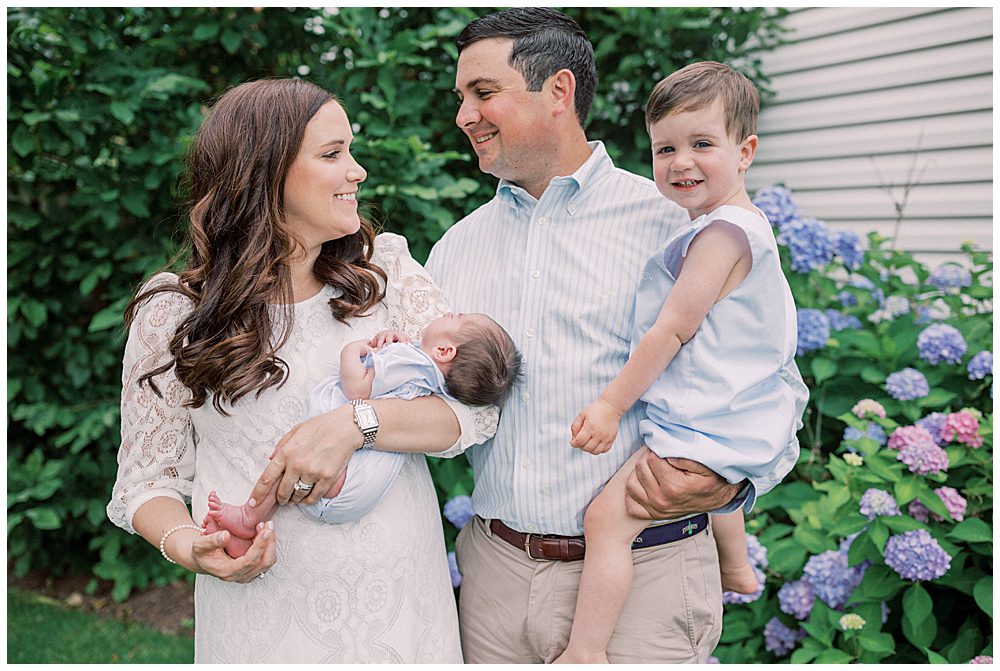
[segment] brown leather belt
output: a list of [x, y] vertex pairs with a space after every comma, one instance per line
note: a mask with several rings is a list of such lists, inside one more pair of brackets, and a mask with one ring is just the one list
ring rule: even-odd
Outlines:
[[[572, 561], [583, 560], [585, 553], [585, 541], [583, 536], [572, 537], [555, 535], [527, 534], [514, 530], [496, 518], [489, 521], [490, 529], [494, 535], [515, 547], [526, 552], [529, 558], [536, 560]], [[650, 527], [643, 531], [632, 544], [632, 549], [637, 549], [657, 546], [690, 537], [708, 528], [708, 514], [703, 514], [666, 524]]]

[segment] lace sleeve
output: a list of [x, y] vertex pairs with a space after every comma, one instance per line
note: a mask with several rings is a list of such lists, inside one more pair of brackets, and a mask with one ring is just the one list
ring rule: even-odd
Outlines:
[[[388, 312], [387, 320], [388, 328], [406, 332], [411, 337], [417, 340], [423, 327], [449, 309], [444, 293], [433, 281], [423, 267], [411, 257], [405, 237], [385, 232], [377, 237], [372, 261], [386, 271], [388, 279], [384, 304]], [[481, 443], [491, 438], [495, 433], [499, 417], [499, 410], [494, 406], [469, 406], [445, 398], [460, 423], [461, 433], [458, 441], [446, 451], [429, 454], [436, 457], [454, 457], [472, 445]]]
[[[187, 502], [190, 498], [194, 473], [194, 445], [192, 424], [189, 409], [183, 405], [191, 394], [176, 378], [172, 369], [154, 379], [163, 397], [154, 392], [148, 384], [139, 385], [138, 378], [167, 359], [169, 340], [190, 305], [189, 299], [171, 291], [157, 294], [140, 307], [129, 330], [123, 361], [121, 408], [121, 445], [117, 456], [118, 470], [111, 500], [107, 507], [108, 517], [114, 524], [131, 533], [136, 533], [131, 524], [134, 513], [145, 502], [155, 497], [164, 496]], [[153, 278], [144, 289], [157, 284], [177, 281], [176, 275], [162, 274]]]

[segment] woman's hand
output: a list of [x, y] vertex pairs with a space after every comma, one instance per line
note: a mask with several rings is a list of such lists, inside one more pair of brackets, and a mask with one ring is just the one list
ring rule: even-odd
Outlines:
[[198, 573], [211, 575], [225, 581], [247, 583], [257, 578], [276, 562], [276, 538], [273, 528], [273, 522], [269, 521], [257, 525], [257, 533], [250, 548], [245, 555], [237, 559], [233, 559], [225, 552], [224, 547], [229, 540], [230, 532], [222, 531], [207, 535], [194, 535], [190, 551], [191, 569]]
[[[264, 470], [251, 492], [251, 506], [263, 500], [277, 481], [278, 485], [275, 493], [278, 503], [310, 504], [325, 496], [343, 472], [350, 457], [362, 445], [363, 437], [354, 421], [352, 405], [345, 405], [332, 411], [307, 420], [297, 425], [280, 440], [270, 458], [270, 462]], [[308, 491], [294, 490], [293, 485], [298, 482], [315, 485]]]

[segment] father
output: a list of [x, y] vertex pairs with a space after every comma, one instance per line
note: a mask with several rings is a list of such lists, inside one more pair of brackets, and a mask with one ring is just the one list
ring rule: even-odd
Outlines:
[[[525, 379], [506, 404], [495, 439], [470, 449], [475, 481], [473, 504], [477, 516], [460, 534], [456, 551], [463, 578], [460, 603], [463, 651], [467, 662], [550, 662], [567, 644], [581, 570], [583, 515], [590, 500], [639, 446], [640, 407], [625, 414], [613, 450], [597, 457], [569, 445], [572, 419], [619, 373], [628, 358], [634, 295], [646, 258], [688, 219], [685, 211], [662, 197], [651, 181], [615, 167], [601, 142], [588, 142], [583, 127], [593, 101], [597, 77], [592, 47], [581, 28], [571, 18], [548, 8], [515, 8], [484, 16], [470, 23], [459, 37], [456, 88], [461, 103], [456, 122], [469, 138], [482, 171], [501, 179], [494, 198], [451, 228], [433, 249], [426, 267], [459, 312], [488, 312], [512, 335], [526, 362]], [[674, 521], [671, 532], [701, 522], [696, 533], [664, 544], [662, 531], [633, 546], [634, 586], [607, 653], [611, 662], [705, 662], [721, 635], [721, 590], [715, 544], [703, 521], [685, 519], [702, 511], [735, 509], [754, 493], [748, 483], [729, 484], [704, 465], [680, 459], [661, 460], [651, 453], [630, 478], [628, 507], [634, 517]]]

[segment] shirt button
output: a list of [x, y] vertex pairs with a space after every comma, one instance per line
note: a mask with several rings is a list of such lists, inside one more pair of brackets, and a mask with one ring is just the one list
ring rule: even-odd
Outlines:
[[535, 279], [539, 278], [540, 276], [540, 271], [536, 270], [531, 273], [531, 277]]
[[522, 400], [526, 402], [530, 400], [530, 396], [528, 392], [523, 392], [521, 396]]
[[537, 222], [540, 226], [544, 226], [548, 224], [548, 220], [544, 217], [540, 217], [537, 221]]
[[530, 533], [537, 533], [537, 528], [534, 524], [530, 524], [528, 525], [527, 526], [527, 531]]
[[532, 329], [527, 329], [525, 332], [526, 337], [531, 338], [535, 337], [535, 331]]

